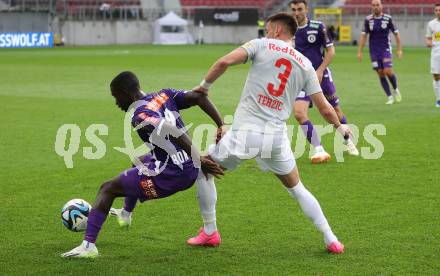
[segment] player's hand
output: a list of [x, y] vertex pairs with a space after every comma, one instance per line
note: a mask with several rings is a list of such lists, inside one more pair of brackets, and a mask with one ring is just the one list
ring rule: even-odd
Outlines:
[[352, 137], [352, 133], [351, 130], [348, 125], [344, 124], [342, 124], [338, 127], [337, 131], [344, 137]]
[[400, 59], [402, 59], [403, 55], [403, 51], [401, 50], [397, 50], [397, 57]]
[[323, 78], [324, 72], [324, 71], [318, 68], [316, 71], [317, 76], [319, 81], [319, 83], [321, 83]]
[[216, 137], [216, 144], [218, 144], [221, 139], [224, 135], [226, 131], [225, 126], [226, 125], [223, 125], [217, 128]]
[[220, 177], [224, 175], [224, 171], [222, 167], [215, 162], [208, 156], [202, 156], [200, 162], [201, 160], [201, 169], [206, 178], [208, 179], [208, 174], [210, 174], [217, 178], [222, 178]]
[[201, 86], [197, 86], [191, 90], [194, 92], [201, 93], [205, 95], [208, 95], [208, 89], [204, 88]]
[[362, 62], [363, 55], [362, 52], [358, 52], [357, 57], [360, 63], [361, 62]]

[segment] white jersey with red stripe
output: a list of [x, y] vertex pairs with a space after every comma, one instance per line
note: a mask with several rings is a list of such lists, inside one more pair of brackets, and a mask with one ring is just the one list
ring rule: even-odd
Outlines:
[[241, 99], [234, 116], [234, 121], [232, 126], [232, 130], [241, 130], [275, 134], [285, 133], [286, 129], [286, 123], [292, 112], [294, 103], [298, 93], [302, 91], [309, 95], [320, 92], [321, 88], [315, 71], [310, 61], [304, 56], [293, 48], [290, 43], [285, 42], [281, 40], [264, 38], [251, 40], [242, 46], [248, 52], [248, 57], [247, 61], [251, 60], [252, 64], [242, 93]]

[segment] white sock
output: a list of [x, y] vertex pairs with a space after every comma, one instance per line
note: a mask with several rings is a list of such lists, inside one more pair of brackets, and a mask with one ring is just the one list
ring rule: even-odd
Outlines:
[[207, 180], [204, 174], [200, 171], [199, 175], [196, 182], [197, 188], [197, 192], [199, 204], [200, 209], [204, 224], [204, 230], [206, 234], [210, 235], [217, 230], [216, 221], [216, 208], [215, 210], [217, 197], [216, 189], [213, 177], [212, 178], [211, 174]]
[[126, 211], [123, 207], [121, 211], [121, 216], [125, 218], [129, 218], [131, 216], [131, 212]]
[[316, 145], [315, 150], [316, 153], [320, 152], [324, 152], [324, 149], [322, 145], [318, 146], [317, 147]]
[[324, 242], [328, 245], [335, 241], [337, 241], [337, 237], [333, 233], [326, 219], [316, 198], [305, 188], [300, 181], [295, 187], [287, 189], [294, 199], [295, 197], [300, 205], [304, 213], [314, 224], [319, 231], [323, 234], [324, 238]]
[[433, 86], [437, 101], [439, 101], [440, 99], [440, 81], [435, 81], [434, 79], [433, 84]]
[[84, 248], [88, 250], [92, 250], [90, 249], [96, 248], [96, 247], [95, 243], [92, 243], [85, 240], [83, 240], [82, 244], [81, 244], [83, 248]]

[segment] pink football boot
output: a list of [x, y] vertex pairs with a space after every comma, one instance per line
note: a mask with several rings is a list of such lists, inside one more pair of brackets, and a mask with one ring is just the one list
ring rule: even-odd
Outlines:
[[327, 250], [331, 253], [336, 254], [342, 254], [344, 251], [344, 246], [341, 242], [337, 241], [333, 242], [327, 246]]
[[214, 247], [219, 246], [221, 242], [221, 238], [219, 232], [217, 231], [213, 232], [211, 235], [207, 235], [202, 227], [201, 229], [200, 227], [199, 234], [195, 237], [193, 237], [187, 240], [187, 244], [193, 246], [209, 246]]

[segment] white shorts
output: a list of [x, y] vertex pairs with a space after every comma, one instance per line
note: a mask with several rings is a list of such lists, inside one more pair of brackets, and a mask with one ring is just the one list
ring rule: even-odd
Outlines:
[[249, 131], [231, 131], [227, 132], [217, 145], [210, 145], [208, 152], [211, 158], [222, 166], [229, 170], [234, 170], [239, 164], [245, 160], [255, 158], [260, 167], [264, 171], [269, 170], [274, 173], [280, 175], [287, 175], [295, 168], [296, 164], [295, 160], [287, 134], [280, 135], [274, 134], [267, 134]]
[[431, 56], [431, 74], [440, 74], [440, 55], [435, 55], [437, 56]]

